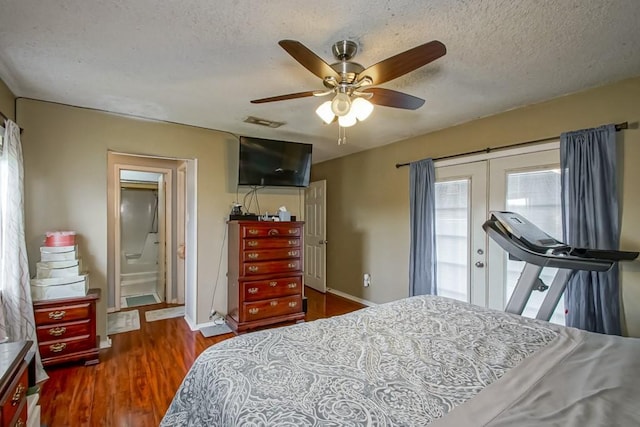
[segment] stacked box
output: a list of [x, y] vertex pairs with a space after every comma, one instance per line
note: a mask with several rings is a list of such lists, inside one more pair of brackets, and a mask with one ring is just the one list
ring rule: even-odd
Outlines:
[[[68, 246], [42, 246], [40, 249], [40, 262], [36, 263], [37, 270], [36, 277], [31, 280], [31, 294], [34, 301], [85, 296], [89, 288], [89, 283], [88, 274], [82, 271], [81, 259], [78, 255], [78, 248], [76, 244]], [[44, 244], [52, 244], [52, 239], [46, 239]]]

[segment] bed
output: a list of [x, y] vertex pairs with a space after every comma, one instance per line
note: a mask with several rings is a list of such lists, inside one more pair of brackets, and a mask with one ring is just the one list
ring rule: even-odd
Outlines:
[[640, 340], [594, 334], [435, 296], [419, 296], [371, 307], [337, 317], [241, 335], [214, 345], [202, 353], [188, 372], [161, 422], [162, 426], [460, 426], [640, 425], [640, 405], [635, 404], [640, 392]]

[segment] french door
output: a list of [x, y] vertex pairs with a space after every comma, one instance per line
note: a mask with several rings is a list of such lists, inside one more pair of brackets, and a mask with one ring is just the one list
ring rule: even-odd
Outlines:
[[[531, 153], [507, 155], [501, 152], [501, 157], [447, 166], [436, 166], [436, 230], [438, 293], [445, 296], [500, 310], [504, 309], [524, 266], [523, 262], [509, 260], [505, 251], [487, 237], [482, 227], [491, 210], [507, 210], [519, 213], [558, 240], [562, 239], [560, 191], [559, 150], [553, 149]], [[545, 295], [535, 290], [522, 315], [534, 317]], [[551, 321], [557, 323], [564, 323], [563, 304], [561, 300]], [[544, 268], [541, 277], [548, 285], [555, 274], [555, 269]]]

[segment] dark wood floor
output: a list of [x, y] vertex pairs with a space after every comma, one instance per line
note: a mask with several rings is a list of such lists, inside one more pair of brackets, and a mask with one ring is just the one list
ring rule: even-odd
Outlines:
[[[144, 311], [167, 307], [166, 303], [136, 308], [140, 311], [141, 330], [112, 335], [112, 347], [101, 352], [101, 363], [94, 366], [71, 365], [48, 368], [50, 378], [42, 386], [40, 399], [41, 409], [41, 424], [48, 427], [69, 426], [157, 426], [162, 418], [183, 378], [198, 355], [209, 346], [234, 336], [230, 334], [205, 339], [200, 332], [192, 332], [182, 317], [146, 323]], [[359, 304], [331, 294], [322, 294], [306, 287], [308, 303], [307, 321], [343, 314], [364, 307]]]

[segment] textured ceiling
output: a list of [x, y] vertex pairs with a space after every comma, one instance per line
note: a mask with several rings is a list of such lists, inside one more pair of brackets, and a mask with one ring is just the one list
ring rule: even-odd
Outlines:
[[[227, 131], [235, 134], [313, 143], [315, 162], [378, 146], [481, 117], [640, 74], [640, 1], [636, 0], [370, 0], [332, 1], [194, 0], [190, 1], [122, 0], [3, 0], [0, 4], [0, 77], [18, 97], [32, 98]], [[405, 50], [437, 38], [449, 49], [443, 58], [381, 86], [426, 99], [426, 104], [415, 112], [378, 106], [369, 119], [347, 130], [348, 145], [337, 146], [337, 124], [324, 126], [313, 110], [324, 100], [314, 97], [257, 105], [248, 102], [252, 99], [323, 88], [320, 80], [301, 66], [276, 43], [282, 39], [298, 40], [330, 64], [333, 60], [330, 48], [336, 40], [355, 40], [361, 48], [354, 60], [366, 67]], [[242, 123], [248, 115], [287, 123], [278, 130]]]

